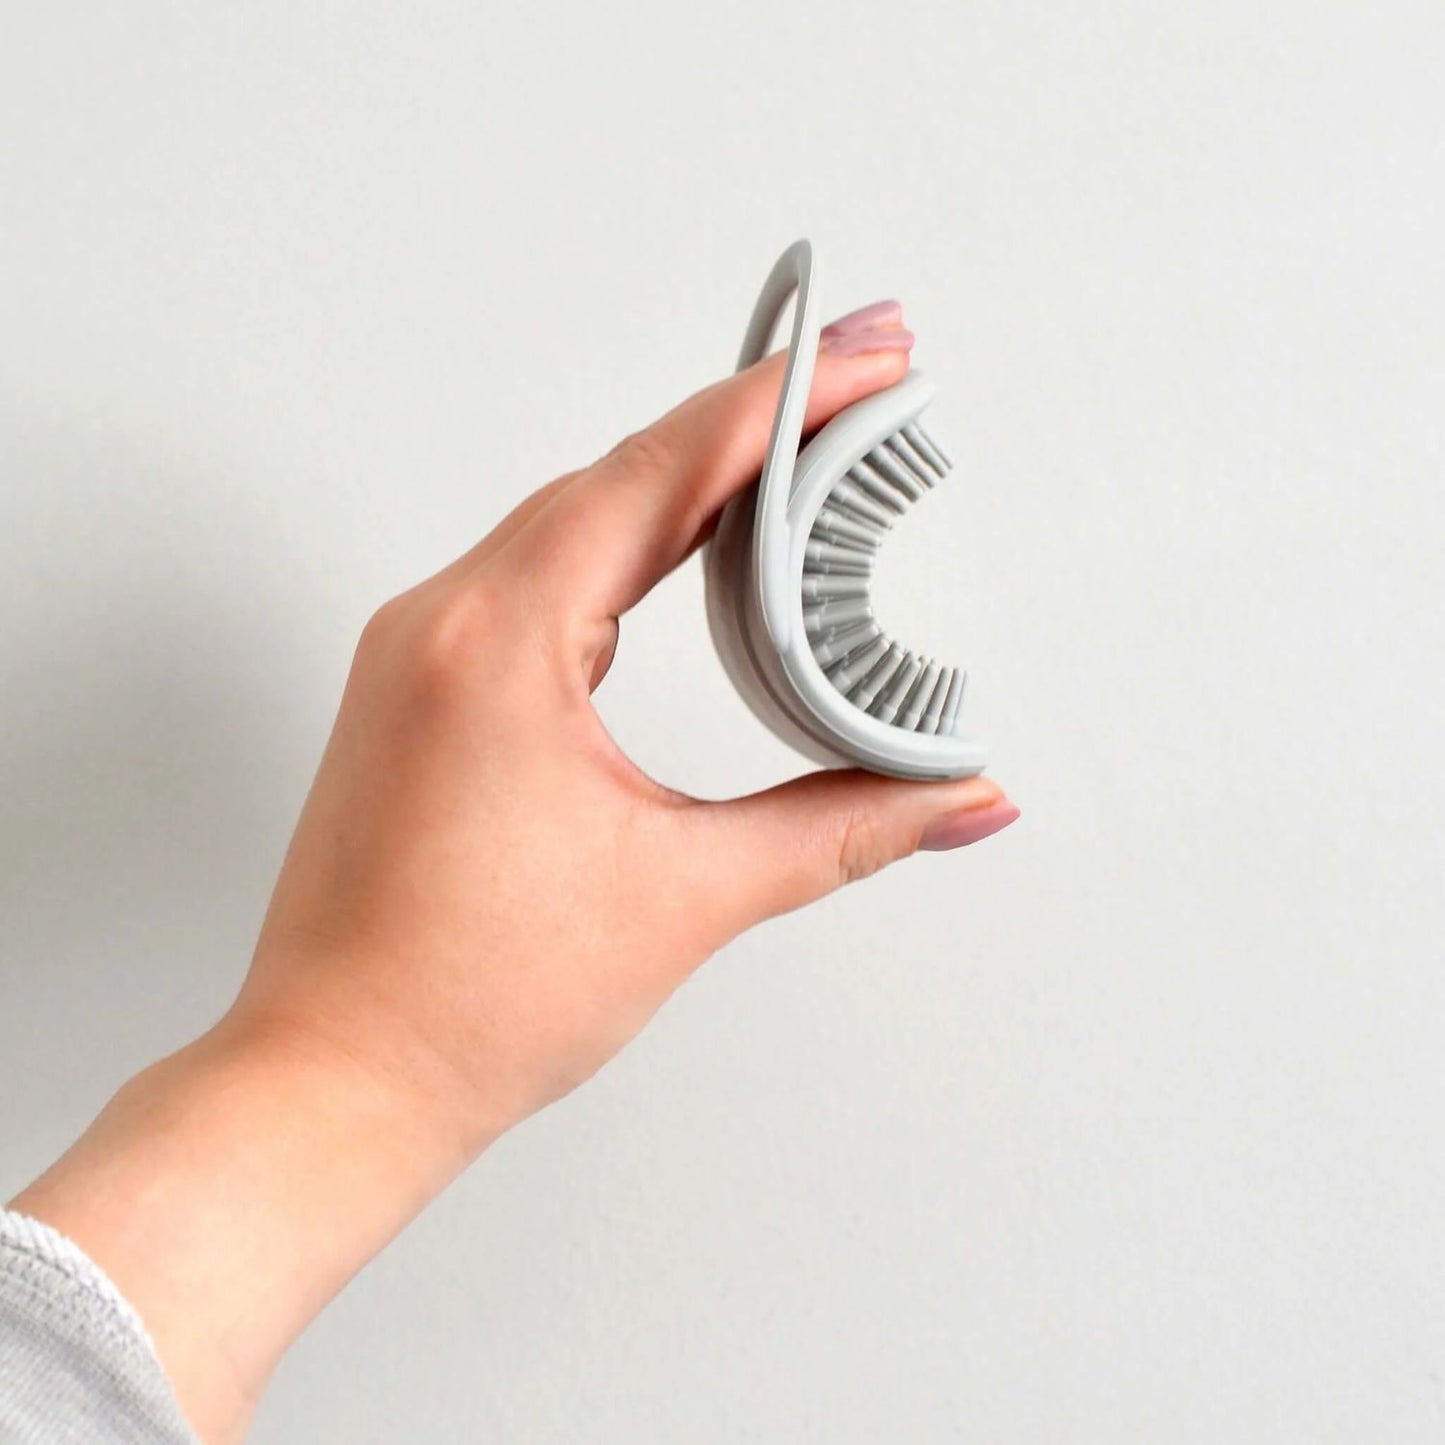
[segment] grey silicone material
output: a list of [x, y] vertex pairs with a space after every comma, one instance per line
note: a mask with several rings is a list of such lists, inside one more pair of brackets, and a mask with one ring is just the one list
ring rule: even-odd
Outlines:
[[782, 740], [816, 762], [912, 778], [950, 778], [977, 774], [986, 764], [984, 748], [956, 731], [965, 674], [918, 656], [887, 637], [874, 618], [868, 590], [873, 558], [894, 522], [947, 473], [947, 456], [918, 423], [935, 390], [920, 372], [839, 412], [798, 452], [819, 337], [817, 270], [810, 243], [801, 239], [783, 253], [768, 276], [750, 320], [738, 363], [739, 371], [767, 354], [778, 318], [796, 291], [792, 332], [782, 388], [760, 482], [725, 506], [705, 559], [708, 621], [715, 645], [730, 679], [753, 712]]

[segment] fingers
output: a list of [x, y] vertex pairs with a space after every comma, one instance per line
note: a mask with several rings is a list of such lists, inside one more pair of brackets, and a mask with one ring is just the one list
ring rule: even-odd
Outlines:
[[[778, 354], [691, 397], [650, 427], [631, 436], [581, 476], [528, 528], [528, 564], [555, 568], [581, 606], [614, 616], [628, 609], [688, 554], [714, 515], [730, 497], [755, 480], [761, 470], [782, 377], [783, 356]], [[899, 380], [905, 374], [912, 335], [892, 321], [830, 338], [818, 355], [804, 431], [812, 431], [844, 407]]]
[[725, 930], [732, 934], [768, 917], [795, 909], [921, 849], [940, 851], [977, 842], [1014, 822], [1020, 811], [993, 781], [982, 776], [946, 783], [913, 782], [843, 770], [814, 773], [760, 793], [728, 802], [698, 804], [690, 822], [701, 828], [719, 863], [715, 882]]

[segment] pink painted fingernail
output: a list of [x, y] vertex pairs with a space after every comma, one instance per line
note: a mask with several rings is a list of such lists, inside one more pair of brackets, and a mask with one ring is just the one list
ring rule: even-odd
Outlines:
[[902, 321], [902, 304], [895, 300], [882, 300], [848, 313], [827, 324], [822, 330], [822, 337], [846, 335], [884, 326], [900, 326]]
[[875, 327], [856, 332], [822, 334], [819, 348], [820, 352], [836, 356], [853, 356], [884, 351], [909, 352], [916, 339], [911, 331], [900, 327]]
[[1021, 815], [1021, 810], [1005, 797], [984, 807], [958, 810], [944, 815], [930, 824], [923, 834], [919, 846], [921, 850], [946, 851], [975, 843], [1007, 827]]

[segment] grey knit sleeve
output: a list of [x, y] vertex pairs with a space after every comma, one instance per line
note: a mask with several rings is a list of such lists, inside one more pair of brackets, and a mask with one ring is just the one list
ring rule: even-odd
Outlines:
[[128, 1442], [132, 1445], [196, 1445], [139, 1317], [104, 1274], [73, 1242], [39, 1221], [0, 1210], [0, 1442], [7, 1445], [68, 1445], [72, 1442]]

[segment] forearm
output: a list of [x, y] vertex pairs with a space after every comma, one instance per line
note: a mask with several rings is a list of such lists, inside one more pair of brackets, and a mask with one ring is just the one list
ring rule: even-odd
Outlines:
[[423, 1093], [307, 1036], [233, 1014], [204, 1037], [128, 1081], [72, 1149], [10, 1206], [45, 1222], [73, 1239], [105, 1270], [144, 1320], [184, 1410], [207, 1441], [239, 1440], [280, 1355], [338, 1290], [465, 1166], [468, 1157], [439, 1131], [428, 1129]]

